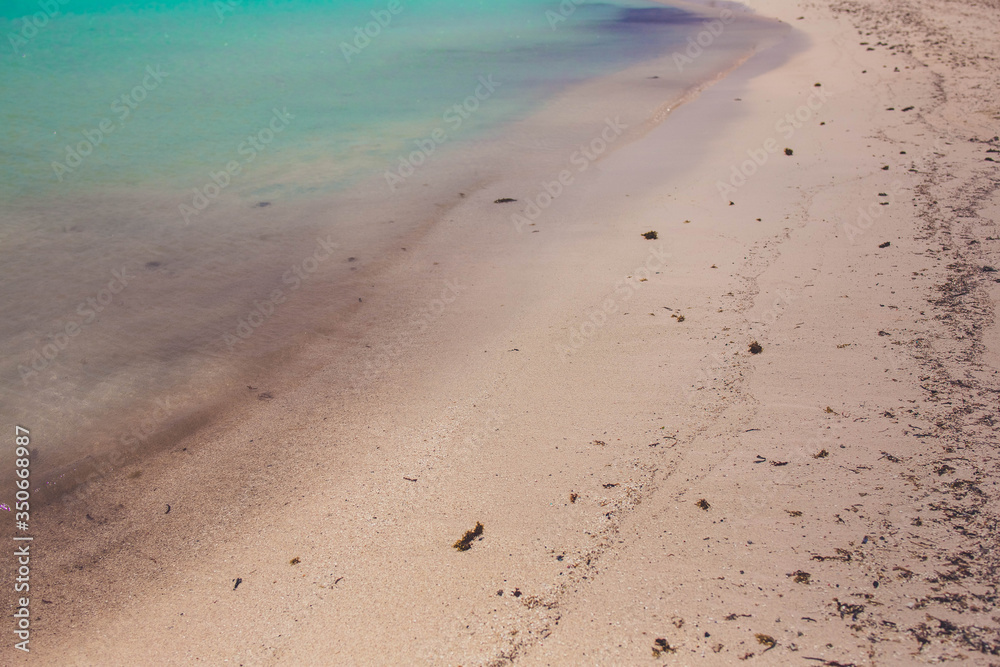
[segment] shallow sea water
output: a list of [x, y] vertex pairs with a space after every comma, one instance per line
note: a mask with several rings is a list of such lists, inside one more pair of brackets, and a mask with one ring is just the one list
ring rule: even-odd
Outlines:
[[[154, 433], [186, 420], [190, 428], [237, 371], [284, 353], [300, 332], [337, 331], [331, 319], [357, 301], [351, 273], [380, 256], [380, 248], [432, 221], [446, 197], [481, 186], [507, 170], [562, 160], [567, 148], [602, 125], [607, 112], [618, 109], [633, 121], [646, 121], [656, 104], [668, 102], [754, 45], [749, 36], [699, 59], [682, 73], [666, 67], [655, 91], [646, 86], [637, 100], [584, 100], [554, 117], [548, 104], [584, 84], [679, 50], [719, 11], [636, 1], [595, 2], [406, 0], [374, 2], [216, 0], [121, 3], [93, 0], [14, 0], [0, 8], [0, 267], [0, 345], [5, 352], [0, 372], [0, 412], [37, 433], [36, 471], [40, 484], [96, 452], [135, 451]], [[253, 340], [244, 343], [240, 328], [253, 316]], [[543, 125], [531, 120], [548, 108]]]

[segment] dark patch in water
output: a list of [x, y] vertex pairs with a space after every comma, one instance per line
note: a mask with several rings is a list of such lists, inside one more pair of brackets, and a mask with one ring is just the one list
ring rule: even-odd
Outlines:
[[673, 8], [665, 7], [654, 7], [650, 8], [627, 8], [620, 11], [618, 22], [623, 23], [662, 24], [666, 23], [673, 24], [693, 23], [699, 20], [704, 21], [704, 17], [698, 17], [693, 14]]

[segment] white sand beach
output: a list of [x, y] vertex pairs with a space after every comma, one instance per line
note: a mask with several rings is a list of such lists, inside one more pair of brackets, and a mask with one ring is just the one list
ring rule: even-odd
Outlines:
[[[1000, 249], [1000, 106], [996, 0], [854, 0], [829, 4], [758, 0], [751, 9], [788, 25], [787, 36], [669, 111], [649, 109], [650, 125], [617, 131], [613, 117], [593, 128], [607, 147], [580, 172], [570, 156], [553, 156], [551, 173], [510, 175], [464, 196], [411, 236], [397, 255], [357, 281], [357, 311], [266, 376], [245, 375], [228, 388], [242, 399], [224, 415], [137, 465], [127, 465], [38, 514], [38, 648], [21, 660], [56, 665], [339, 665], [400, 664], [481, 665], [906, 665], [953, 661], [986, 666], [1000, 660], [997, 596], [998, 440]], [[642, 70], [643, 81], [678, 65], [668, 56]], [[463, 552], [452, 546], [479, 522], [484, 530]]]

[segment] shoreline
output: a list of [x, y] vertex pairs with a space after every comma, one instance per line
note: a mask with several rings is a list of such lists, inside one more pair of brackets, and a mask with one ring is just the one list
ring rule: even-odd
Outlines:
[[[955, 139], [990, 125], [951, 111], [913, 61], [847, 44], [857, 30], [825, 10], [767, 5], [765, 11], [799, 24], [813, 42], [774, 70], [759, 56], [672, 112], [673, 118], [607, 155], [521, 234], [511, 235], [510, 210], [493, 200], [526, 195], [502, 180], [458, 203], [381, 276], [385, 300], [280, 372], [259, 390], [273, 394], [247, 419], [224, 418], [196, 435], [201, 448], [175, 448], [101, 483], [86, 517], [65, 505], [51, 535], [95, 535], [57, 572], [52, 551], [40, 555], [50, 602], [38, 633], [64, 639], [40, 650], [43, 661], [182, 664], [195, 658], [256, 664], [298, 664], [322, 654], [331, 663], [632, 664], [656, 656], [727, 665], [735, 658], [775, 664], [805, 657], [860, 664], [897, 664], [991, 646], [989, 554], [964, 555], [996, 514], [987, 496], [993, 427], [985, 421], [998, 380], [985, 364], [1000, 348], [983, 266], [996, 265], [987, 219], [975, 213], [1000, 187], [977, 143]], [[771, 137], [795, 151], [768, 158], [726, 204], [715, 185]], [[775, 123], [802, 106], [819, 82], [830, 98], [786, 139]], [[932, 128], [946, 141], [949, 179], [935, 178], [944, 157], [925, 149]], [[390, 360], [373, 382], [349, 382], [381, 353]], [[486, 528], [467, 553], [450, 546], [479, 521]], [[885, 212], [867, 221], [843, 202], [872, 203]], [[979, 588], [959, 611], [953, 593], [970, 584]], [[93, 598], [110, 606], [96, 619], [82, 608]], [[965, 235], [940, 250], [929, 239]], [[943, 286], [939, 302], [925, 305], [936, 284]], [[956, 268], [948, 253], [973, 253]], [[401, 337], [388, 324], [414, 322]], [[936, 566], [955, 575], [934, 580]], [[964, 220], [945, 208], [962, 204]], [[639, 235], [657, 229], [658, 243]]]
[[[373, 178], [347, 199], [310, 198], [294, 206], [274, 206], [248, 213], [218, 204], [201, 216], [201, 236], [181, 236], [191, 230], [169, 226], [131, 239], [129, 257], [137, 258], [138, 278], [102, 317], [121, 307], [133, 320], [129, 337], [138, 357], [184, 357], [170, 369], [147, 368], [145, 376], [129, 384], [121, 393], [131, 397], [134, 385], [140, 387], [138, 398], [123, 401], [111, 414], [131, 415], [119, 425], [87, 411], [96, 389], [72, 391], [73, 364], [78, 356], [100, 366], [110, 324], [102, 321], [102, 331], [73, 340], [72, 357], [64, 368], [61, 357], [44, 369], [45, 381], [31, 380], [34, 402], [61, 411], [68, 395], [82, 421], [97, 425], [86, 431], [73, 430], [76, 450], [51, 453], [41, 474], [47, 478], [43, 494], [52, 499], [109, 470], [138, 465], [144, 457], [158, 455], [180, 436], [193, 435], [221, 413], [242, 409], [243, 387], [255, 385], [263, 368], [291, 363], [292, 356], [305, 345], [322, 344], [360, 311], [357, 299], [369, 299], [373, 279], [392, 291], [382, 274], [395, 271], [389, 264], [406, 259], [399, 249], [414, 247], [440, 219], [459, 207], [473, 191], [453, 181], [455, 167], [430, 165], [375, 209], [332, 224], [326, 209], [356, 209], [381, 192], [381, 177]], [[661, 92], [662, 82], [635, 83], [670, 64], [669, 54], [562, 91], [529, 117], [497, 131], [495, 138], [474, 144], [494, 157], [506, 153], [465, 184], [522, 190], [513, 140], [532, 153], [528, 172], [542, 177], [558, 171], [558, 137], [570, 136], [564, 126], [571, 126], [576, 135], [587, 136], [588, 119], [616, 109], [611, 101], [625, 94], [634, 103], [624, 116], [629, 129], [608, 150], [638, 139], [658, 123], [664, 105], [677, 106], [724, 73], [729, 50], [744, 49], [750, 42], [779, 38], [764, 35], [768, 20], [750, 16], [732, 23], [747, 34], [722, 35], [703, 81], [690, 87], [684, 78]], [[197, 317], [239, 320], [279, 288], [289, 299], [278, 317], [266, 318], [266, 324], [232, 356], [215, 339], [202, 341], [194, 350], [158, 348], [158, 338], [143, 344], [142, 328], [155, 313], [141, 319], [134, 314], [138, 304], [169, 302], [179, 280], [195, 283], [207, 280], [222, 286], [190, 304]], [[273, 255], [276, 259], [260, 266], [237, 291], [239, 298], [219, 299], [232, 288], [235, 274], [202, 274], [175, 250], [189, 245], [213, 247], [223, 261], [237, 251], [213, 230], [226, 218], [238, 215], [247, 217], [239, 252]], [[297, 291], [289, 289], [282, 272], [308, 261], [316, 239], [332, 239], [339, 248]], [[134, 205], [153, 216], [168, 215], [172, 199], [162, 197]], [[450, 161], [460, 165], [475, 158], [460, 144]], [[174, 332], [204, 338], [207, 328]], [[256, 241], [277, 236], [280, 225], [290, 227], [275, 241]], [[124, 439], [142, 442], [140, 447], [119, 446]], [[707, 11], [701, 5], [687, 5], [689, 11]], [[447, 192], [437, 182], [450, 184], [456, 192]], [[679, 96], [679, 101], [663, 103], [662, 99]], [[348, 266], [349, 255], [359, 261]], [[329, 293], [338, 295], [330, 304]], [[61, 463], [52, 469], [54, 457]]]

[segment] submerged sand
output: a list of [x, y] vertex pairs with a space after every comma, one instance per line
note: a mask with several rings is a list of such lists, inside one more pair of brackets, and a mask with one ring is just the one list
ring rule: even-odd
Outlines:
[[[995, 4], [914, 0], [907, 3], [754, 3], [755, 10], [793, 25], [793, 34], [679, 108], [650, 133], [600, 159], [527, 225], [511, 220], [559, 171], [528, 189], [513, 178], [470, 193], [364, 288], [365, 309], [270, 376], [246, 375], [243, 406], [139, 465], [127, 466], [38, 516], [35, 660], [48, 664], [759, 664], [899, 665], [962, 659], [986, 666], [1000, 651], [996, 603], [996, 432], [1000, 333], [995, 322], [1000, 200]], [[452, 546], [479, 522], [484, 533], [462, 552]]]

